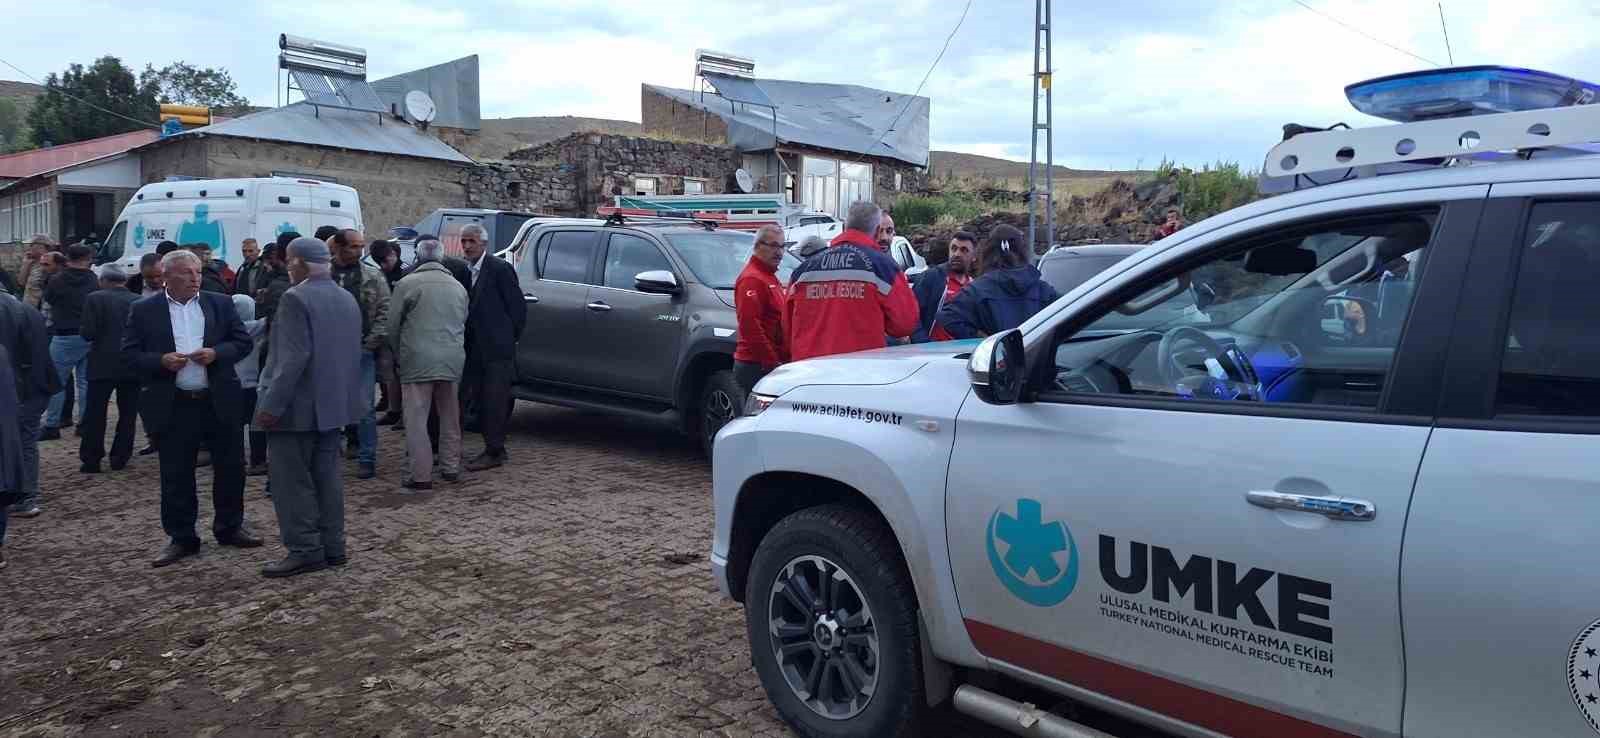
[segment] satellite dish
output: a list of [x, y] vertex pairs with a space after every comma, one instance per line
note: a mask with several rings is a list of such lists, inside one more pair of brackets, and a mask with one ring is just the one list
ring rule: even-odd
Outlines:
[[414, 90], [407, 93], [404, 100], [407, 113], [412, 121], [427, 124], [434, 120], [437, 114], [437, 109], [432, 97], [420, 90]]
[[735, 173], [735, 180], [738, 187], [743, 193], [751, 193], [754, 189], [754, 180], [751, 174], [747, 170], [740, 168]]

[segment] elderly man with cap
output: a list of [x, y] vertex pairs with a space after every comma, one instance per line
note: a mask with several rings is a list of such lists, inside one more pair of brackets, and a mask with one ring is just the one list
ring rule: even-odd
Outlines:
[[262, 546], [262, 540], [245, 529], [243, 502], [244, 481], [242, 409], [245, 401], [234, 365], [251, 352], [251, 340], [228, 296], [200, 290], [202, 264], [192, 252], [177, 250], [162, 257], [164, 289], [162, 294], [141, 298], [132, 304], [122, 339], [124, 358], [143, 385], [139, 403], [147, 431], [159, 438], [162, 527], [171, 541], [151, 564], [161, 568], [198, 554], [201, 542], [195, 530], [199, 512], [195, 475], [196, 459], [203, 445], [211, 451], [213, 476], [214, 536], [221, 545], [245, 548]]
[[122, 469], [132, 456], [140, 386], [137, 378], [123, 360], [121, 350], [123, 332], [132, 304], [140, 298], [126, 288], [127, 276], [116, 264], [105, 264], [99, 274], [99, 290], [90, 294], [85, 300], [79, 328], [80, 335], [91, 344], [88, 359], [88, 389], [80, 432], [80, 471], [84, 473], [100, 473], [100, 460], [105, 454], [105, 430], [108, 403], [113, 392], [117, 397], [118, 419], [114, 438], [110, 451], [110, 466], [113, 471]]
[[333, 280], [329, 245], [315, 238], [297, 238], [286, 249], [288, 271], [293, 285], [282, 295], [270, 330], [267, 362], [259, 381], [255, 424], [267, 432], [269, 479], [287, 557], [262, 569], [264, 577], [286, 577], [344, 564], [347, 559], [344, 520], [344, 495], [340, 459], [341, 428], [360, 419], [366, 411], [359, 392], [351, 392], [362, 376], [362, 312], [354, 297]]

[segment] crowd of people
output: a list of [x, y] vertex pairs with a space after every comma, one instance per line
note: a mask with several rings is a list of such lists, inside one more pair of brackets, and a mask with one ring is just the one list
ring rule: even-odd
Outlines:
[[[266, 577], [290, 576], [346, 563], [342, 458], [354, 461], [356, 477], [369, 480], [377, 475], [379, 425], [405, 432], [402, 489], [430, 490], [436, 473], [446, 483], [505, 464], [515, 345], [527, 317], [513, 267], [488, 253], [487, 232], [472, 224], [461, 229], [462, 257], [448, 256], [436, 236], [419, 236], [414, 264], [403, 269], [398, 244], [375, 239], [369, 247], [361, 231], [325, 226], [309, 238], [288, 231], [263, 248], [252, 238], [240, 244], [244, 262], [236, 271], [211, 258], [211, 245], [164, 242], [140, 260], [139, 274], [129, 275], [113, 263], [93, 271], [94, 248], [80, 243], [61, 249], [45, 235], [31, 239], [18, 278], [4, 280], [11, 290], [0, 290], [0, 569], [9, 519], [41, 516], [38, 444], [62, 438], [63, 429], [76, 425], [82, 474], [123, 471], [137, 454], [158, 456], [160, 475], [160, 518], [168, 543], [151, 563], [158, 568], [178, 563], [200, 552], [196, 468], [212, 468], [213, 538], [224, 547], [255, 548], [264, 544], [243, 519], [246, 477], [265, 476], [286, 555], [261, 570]], [[463, 463], [462, 427], [483, 433], [483, 451]], [[108, 404], [115, 394], [118, 418], [107, 449]], [[136, 423], [142, 420], [148, 445], [135, 453]]]
[[804, 262], [793, 270], [787, 285], [776, 276], [783, 257], [784, 237], [779, 226], [765, 226], [757, 232], [751, 259], [734, 286], [738, 323], [734, 378], [748, 394], [763, 376], [782, 364], [814, 357], [885, 347], [907, 342], [926, 342], [986, 337], [1018, 326], [1059, 296], [1032, 264], [1030, 246], [1018, 228], [1000, 225], [980, 244], [974, 235], [960, 231], [950, 241], [947, 261], [922, 272], [914, 287], [887, 252], [896, 234], [893, 217], [871, 202], [855, 202], [848, 210], [844, 231], [829, 244], [814, 235], [798, 245]]

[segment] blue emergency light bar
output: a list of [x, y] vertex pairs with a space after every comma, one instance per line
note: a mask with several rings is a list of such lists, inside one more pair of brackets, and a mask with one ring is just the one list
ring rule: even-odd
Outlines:
[[1499, 66], [1469, 66], [1414, 72], [1382, 77], [1353, 84], [1345, 88], [1347, 98], [1358, 111], [1377, 117], [1404, 123], [1419, 121], [1590, 104], [1600, 97], [1600, 85], [1536, 70]]

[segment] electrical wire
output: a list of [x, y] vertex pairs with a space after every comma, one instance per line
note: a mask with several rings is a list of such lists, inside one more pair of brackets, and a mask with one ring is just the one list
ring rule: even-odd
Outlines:
[[1441, 26], [1446, 47], [1448, 60], [1452, 66], [1454, 66], [1453, 53], [1444, 12], [1441, 1], [1437, 3], [1439, 13]]
[[[101, 112], [133, 122], [154, 130], [160, 130], [160, 126], [144, 120], [140, 120], [115, 111], [104, 108], [68, 93], [56, 86], [55, 91], [64, 96], [81, 103]], [[36, 84], [48, 87], [48, 85], [5, 59], [0, 58], [0, 63], [16, 71]]]
[[1358, 28], [1316, 8], [1301, 0], [1292, 0], [1295, 4], [1340, 26], [1367, 39], [1391, 49], [1436, 67], [1444, 66], [1439, 63], [1367, 33]]
[[[947, 36], [939, 52], [913, 93], [907, 99], [905, 104], [884, 130], [877, 141], [870, 147], [869, 152], [875, 152], [879, 146], [917, 98], [947, 51], [954, 37], [964, 23], [972, 4], [972, 0], [967, 0], [959, 19]], [[855, 163], [860, 163], [866, 156], [857, 159]]]

